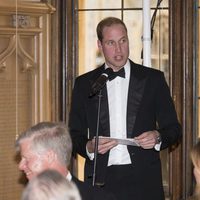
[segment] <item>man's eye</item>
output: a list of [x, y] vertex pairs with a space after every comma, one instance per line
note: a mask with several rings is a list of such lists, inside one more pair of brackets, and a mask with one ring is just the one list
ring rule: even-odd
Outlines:
[[114, 43], [113, 41], [109, 41], [108, 40], [107, 45], [111, 46], [115, 44]]
[[128, 40], [124, 38], [125, 39], [120, 40], [120, 42], [121, 44], [126, 42]]

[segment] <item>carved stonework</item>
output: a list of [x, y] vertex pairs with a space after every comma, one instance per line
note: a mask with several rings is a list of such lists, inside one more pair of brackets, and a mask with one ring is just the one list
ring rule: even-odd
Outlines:
[[[31, 70], [35, 70], [33, 69], [37, 66], [37, 62], [34, 59], [34, 55], [30, 55], [30, 52], [26, 51], [25, 48], [24, 48], [20, 38], [19, 38], [20, 36], [17, 37], [17, 42], [16, 39], [16, 35], [13, 35], [12, 37], [11, 35], [7, 48], [5, 48], [5, 50], [0, 53], [0, 72], [4, 71], [6, 67], [6, 61], [7, 59], [11, 59], [10, 56], [14, 53], [12, 52], [16, 52], [18, 56], [22, 59], [22, 64], [21, 68], [22, 72], [30, 71]], [[32, 49], [34, 49], [34, 47], [31, 43], [29, 44]], [[26, 49], [27, 48], [27, 44], [24, 45], [26, 45]], [[30, 40], [31, 42], [31, 39]]]
[[13, 20], [13, 27], [27, 28], [30, 27], [30, 16], [20, 15], [14, 15], [12, 16]]
[[[22, 64], [21, 68], [22, 72], [26, 72], [31, 70], [32, 72], [37, 65], [37, 61], [33, 58], [37, 56], [33, 55], [35, 54], [31, 55], [30, 52], [26, 51], [25, 48], [24, 48], [20, 38], [18, 37], [17, 43], [18, 49], [17, 48], [17, 53], [22, 59]], [[33, 49], [35, 49], [35, 48], [34, 44], [31, 43], [31, 39], [34, 37], [30, 37], [30, 42], [29, 46], [30, 45], [33, 52], [34, 53]], [[26, 43], [25, 45], [27, 45]]]
[[4, 71], [5, 71], [6, 66], [6, 62], [4, 62], [0, 64], [0, 73]]
[[[6, 61], [16, 48], [16, 36], [14, 35], [12, 36], [10, 36], [8, 44], [6, 48], [2, 51], [1, 50], [0, 57], [0, 72], [1, 72], [5, 71], [6, 65]], [[4, 41], [4, 38], [1, 40]], [[1, 38], [1, 34], [0, 36]]]

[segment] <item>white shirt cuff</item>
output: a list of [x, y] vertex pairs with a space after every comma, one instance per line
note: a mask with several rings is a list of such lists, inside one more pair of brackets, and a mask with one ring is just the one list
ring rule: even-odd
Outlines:
[[154, 148], [156, 151], [160, 151], [161, 146], [162, 142], [160, 142], [160, 143], [155, 145]]
[[86, 152], [89, 159], [92, 160], [94, 159], [94, 153], [90, 153], [87, 148], [86, 146]]

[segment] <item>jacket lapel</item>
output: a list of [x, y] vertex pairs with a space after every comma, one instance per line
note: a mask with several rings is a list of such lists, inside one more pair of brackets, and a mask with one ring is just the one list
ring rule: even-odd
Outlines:
[[102, 96], [101, 105], [100, 120], [101, 125], [102, 129], [102, 134], [103, 132], [104, 136], [110, 136], [110, 129], [109, 114], [108, 100], [107, 91], [107, 87], [104, 87], [102, 90]]
[[133, 63], [131, 61], [131, 70], [130, 79], [128, 96], [127, 109], [127, 137], [129, 138], [133, 137], [133, 129], [135, 124], [137, 113], [139, 109], [143, 95], [146, 81], [146, 77], [142, 76], [141, 75], [137, 69], [137, 66]]

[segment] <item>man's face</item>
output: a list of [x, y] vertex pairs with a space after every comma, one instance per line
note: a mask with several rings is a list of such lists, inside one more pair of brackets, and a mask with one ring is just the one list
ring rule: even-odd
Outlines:
[[108, 27], [104, 27], [103, 32], [103, 39], [101, 43], [98, 39], [98, 46], [100, 50], [103, 54], [105, 58], [105, 60], [108, 66], [112, 68], [115, 71], [117, 71], [126, 64], [129, 54], [129, 43], [127, 33], [124, 27], [120, 24], [116, 24]]
[[20, 148], [21, 160], [19, 164], [19, 169], [24, 172], [28, 180], [30, 180], [31, 179], [44, 170], [49, 168], [49, 165], [48, 160], [46, 154], [47, 152], [38, 153], [32, 149], [31, 148], [31, 140], [29, 139], [25, 139], [21, 141]]

